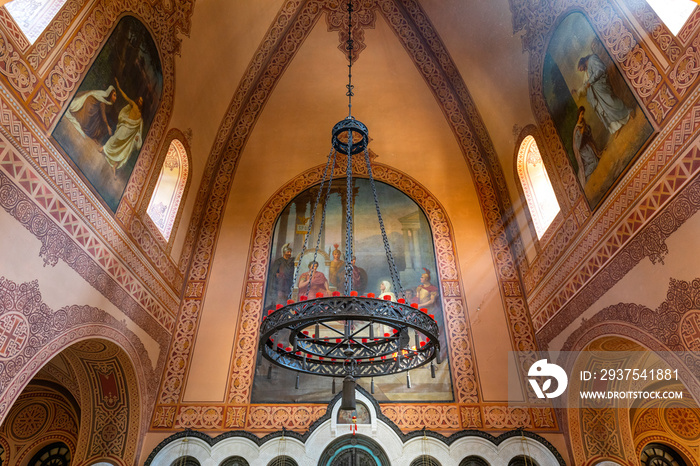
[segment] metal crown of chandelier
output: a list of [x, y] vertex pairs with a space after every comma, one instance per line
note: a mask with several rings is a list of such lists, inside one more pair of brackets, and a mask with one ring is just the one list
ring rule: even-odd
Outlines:
[[[264, 317], [261, 327], [259, 347], [263, 356], [275, 365], [297, 372], [297, 389], [300, 373], [331, 377], [344, 377], [342, 409], [355, 410], [355, 378], [381, 376], [407, 371], [424, 365], [439, 357], [438, 326], [433, 315], [413, 304], [407, 305], [382, 219], [368, 151], [368, 128], [352, 116], [352, 69], [353, 59], [352, 16], [353, 8], [351, 0], [348, 4], [348, 81], [346, 94], [348, 98], [348, 116], [332, 128], [332, 146], [310, 217], [312, 226], [325, 188], [326, 193], [313, 263], [316, 259], [324, 224], [337, 152], [347, 156], [346, 171], [346, 187], [347, 199], [352, 199], [353, 180], [352, 171], [352, 155], [363, 153], [380, 227], [393, 287], [401, 298], [396, 301], [375, 298], [372, 292], [363, 297], [353, 290], [353, 211], [351, 202], [347, 202], [345, 215], [346, 219], [344, 294], [336, 290], [329, 298], [320, 293], [315, 296], [308, 296], [311, 280], [305, 290], [299, 289], [298, 302], [292, 299], [294, 288], [301, 265], [301, 259], [297, 263], [286, 306], [279, 304]], [[299, 257], [303, 257], [311, 231], [309, 227]], [[431, 363], [431, 374], [435, 376], [435, 365]], [[311, 279], [316, 268], [310, 267]], [[407, 383], [410, 389], [410, 379], [407, 375]]]

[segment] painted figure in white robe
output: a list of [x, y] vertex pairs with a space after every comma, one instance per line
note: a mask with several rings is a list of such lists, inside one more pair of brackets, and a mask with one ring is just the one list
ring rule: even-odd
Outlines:
[[392, 301], [396, 301], [396, 296], [391, 290], [391, 285], [390, 281], [385, 280], [380, 283], [380, 293], [377, 299], [386, 299]]
[[109, 125], [106, 113], [107, 106], [113, 105], [117, 97], [115, 87], [110, 85], [106, 90], [96, 90], [84, 92], [78, 95], [71, 103], [65, 115], [65, 117], [77, 130], [82, 136], [91, 138], [101, 145], [105, 137], [112, 136], [113, 132]]
[[631, 109], [627, 108], [620, 98], [616, 96], [609, 82], [605, 65], [597, 55], [591, 54], [580, 59], [578, 63], [578, 70], [584, 73], [584, 82], [581, 88], [571, 92], [576, 96], [586, 95], [587, 100], [607, 129], [610, 134], [614, 134], [629, 121]]
[[142, 136], [143, 122], [141, 111], [143, 104], [143, 98], [139, 96], [136, 102], [130, 99], [119, 86], [118, 80], [115, 79], [117, 89], [127, 102], [127, 105], [123, 107], [119, 114], [117, 127], [114, 133], [105, 144], [102, 150], [113, 170], [116, 176], [116, 170], [124, 166], [134, 151], [138, 151], [141, 147], [143, 142]]
[[584, 116], [586, 110], [582, 105], [578, 110], [577, 124], [574, 128], [573, 137], [573, 149], [578, 166], [578, 171], [577, 175], [582, 187], [585, 187], [591, 175], [597, 166], [600, 156], [592, 136], [591, 128], [587, 123]]

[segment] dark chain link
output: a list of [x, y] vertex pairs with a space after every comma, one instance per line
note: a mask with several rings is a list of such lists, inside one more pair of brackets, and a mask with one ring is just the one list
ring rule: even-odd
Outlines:
[[348, 143], [346, 173], [346, 241], [345, 268], [345, 295], [349, 296], [352, 290], [352, 283], [353, 267], [351, 262], [353, 255], [353, 213], [354, 201], [353, 197], [352, 158], [351, 149], [353, 142], [353, 134], [352, 130], [348, 130]]
[[[316, 211], [319, 203], [324, 184], [329, 173], [329, 167], [334, 166], [335, 164], [335, 157], [336, 151], [332, 148], [329, 153], [327, 163], [325, 167], [319, 190], [314, 203], [309, 224], [309, 228], [305, 236], [301, 252], [299, 256], [299, 262], [295, 268], [291, 288], [288, 295], [288, 300], [292, 299], [294, 287], [300, 270], [303, 256], [307, 247], [309, 237], [314, 223]], [[332, 170], [330, 176], [332, 180]], [[329, 187], [332, 182], [329, 181]], [[324, 209], [324, 217], [325, 215], [325, 207]]]
[[[332, 151], [331, 171], [329, 179], [327, 184], [326, 193], [322, 210], [322, 215], [315, 249], [313, 258], [313, 262], [317, 262], [317, 257], [325, 223], [327, 207], [330, 196], [331, 188], [333, 177], [333, 167], [334, 169], [337, 151]], [[308, 296], [310, 289], [311, 281], [316, 270], [311, 269], [311, 273], [307, 287], [306, 295]], [[319, 188], [319, 195], [323, 188], [323, 183]], [[324, 180], [325, 178], [325, 172], [324, 174]]]
[[370, 161], [368, 148], [365, 148], [364, 153], [365, 162], [367, 167], [370, 184], [373, 196], [384, 245], [385, 252], [394, 289], [401, 297], [405, 299], [405, 294], [400, 282], [400, 278], [390, 247], [380, 209], [376, 188], [374, 180]]

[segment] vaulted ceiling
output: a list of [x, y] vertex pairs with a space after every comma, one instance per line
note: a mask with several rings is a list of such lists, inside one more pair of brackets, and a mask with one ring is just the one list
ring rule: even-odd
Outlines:
[[[403, 24], [390, 24], [398, 17], [388, 10], [395, 6], [403, 16], [410, 17], [403, 4], [423, 9], [439, 41], [452, 59], [456, 70], [469, 90], [479, 114], [469, 117], [484, 122], [504, 170], [511, 174], [514, 145], [513, 125], [524, 126], [534, 122], [528, 98], [527, 61], [518, 36], [513, 34], [512, 19], [507, 0], [471, 2], [430, 0], [419, 3], [358, 0], [355, 5], [364, 19], [370, 18], [363, 27], [365, 49], [360, 52], [352, 73], [356, 92], [352, 114], [370, 127], [371, 147], [382, 161], [408, 173], [425, 170], [427, 165], [439, 164], [429, 177], [439, 179], [456, 169], [464, 170], [459, 145], [435, 91], [417, 65], [405, 37], [399, 37]], [[279, 186], [273, 173], [287, 179], [309, 167], [323, 162], [328, 151], [331, 126], [348, 114], [345, 87], [347, 80], [347, 59], [339, 49], [340, 39], [337, 30], [330, 30], [328, 13], [335, 19], [345, 19], [346, 2], [337, 0], [316, 3], [321, 13], [308, 15], [314, 23], [297, 38], [293, 58], [274, 85], [274, 90], [263, 103], [265, 107], [247, 141], [244, 158], [264, 159], [269, 175], [256, 180], [270, 196]], [[277, 24], [283, 26], [296, 19], [285, 12], [295, 13], [295, 2], [265, 0], [253, 2], [208, 1], [198, 3], [192, 21], [190, 37], [183, 39], [181, 57], [176, 60], [176, 94], [171, 126], [192, 129], [192, 153], [196, 160], [203, 161], [210, 155], [225, 116], [231, 114], [229, 106], [242, 80]], [[194, 180], [201, 176], [204, 164], [195, 162]]]

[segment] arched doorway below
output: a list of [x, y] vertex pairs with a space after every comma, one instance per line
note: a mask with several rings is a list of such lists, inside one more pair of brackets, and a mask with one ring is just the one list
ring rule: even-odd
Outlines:
[[380, 445], [373, 440], [367, 437], [359, 435], [348, 435], [338, 439], [333, 442], [325, 449], [318, 462], [318, 466], [391, 466], [386, 454]]

